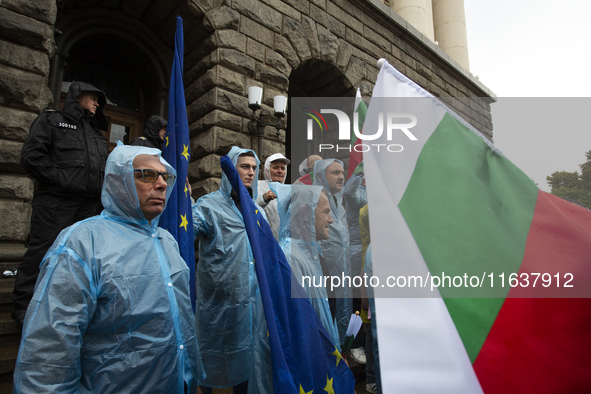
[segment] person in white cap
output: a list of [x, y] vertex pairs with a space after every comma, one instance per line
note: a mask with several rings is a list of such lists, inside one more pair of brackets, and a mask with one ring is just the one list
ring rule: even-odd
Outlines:
[[279, 240], [279, 229], [280, 221], [277, 206], [276, 195], [270, 190], [269, 183], [274, 182], [284, 183], [287, 173], [287, 167], [290, 163], [290, 160], [280, 153], [275, 153], [267, 158], [264, 167], [264, 176], [265, 180], [258, 180], [258, 196], [256, 202], [259, 206], [263, 208], [265, 212], [271, 229], [276, 240]]

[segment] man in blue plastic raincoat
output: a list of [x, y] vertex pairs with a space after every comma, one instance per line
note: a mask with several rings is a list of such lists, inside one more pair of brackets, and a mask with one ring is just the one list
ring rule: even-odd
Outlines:
[[341, 279], [341, 286], [335, 288], [336, 306], [336, 318], [340, 339], [344, 340], [352, 311], [352, 286], [350, 282], [344, 283], [343, 277], [351, 277], [351, 272], [349, 250], [349, 234], [346, 213], [343, 203], [344, 168], [342, 161], [335, 159], [327, 159], [316, 161], [314, 169], [314, 185], [322, 186], [328, 197], [333, 221], [330, 225], [328, 239], [319, 241], [330, 275]]
[[195, 334], [189, 289], [189, 269], [179, 254], [177, 243], [167, 231], [157, 227], [158, 219], [165, 207], [175, 181], [175, 170], [161, 158], [159, 149], [119, 145], [108, 158], [102, 195], [103, 213], [78, 223], [63, 230], [44, 258], [32, 301], [27, 312], [14, 377], [14, 393], [195, 393], [199, 383], [205, 376]]
[[331, 311], [331, 303], [336, 300], [328, 298], [327, 288], [323, 284], [323, 277], [329, 274], [324, 272], [327, 268], [318, 241], [328, 239], [330, 226], [333, 222], [330, 206], [327, 196], [319, 186], [298, 185], [282, 185], [274, 182], [270, 184], [271, 189], [277, 196], [280, 221], [280, 245], [297, 281], [305, 290], [315, 311], [319, 317], [335, 347], [340, 350], [341, 344], [336, 323], [334, 319], [334, 303]]
[[[203, 196], [193, 206], [193, 225], [195, 237], [199, 239], [199, 260], [196, 270], [196, 328], [205, 369], [208, 375], [201, 385], [204, 394], [211, 393], [211, 388], [234, 387], [234, 393], [271, 393], [273, 388], [270, 354], [264, 312], [254, 265], [252, 250], [249, 243], [238, 198], [224, 173], [218, 191]], [[256, 202], [259, 160], [254, 151], [233, 147], [228, 154], [234, 164], [241, 180]], [[261, 208], [255, 204], [256, 209], [266, 218]]]

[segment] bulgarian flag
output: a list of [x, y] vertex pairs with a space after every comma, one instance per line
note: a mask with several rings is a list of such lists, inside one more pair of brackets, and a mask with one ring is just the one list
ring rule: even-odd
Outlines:
[[[392, 128], [390, 137], [385, 131], [374, 143], [402, 145], [398, 152], [371, 150], [363, 154], [367, 181], [374, 273], [384, 285], [389, 276], [396, 278], [398, 287], [376, 286], [375, 296], [382, 388], [384, 393], [591, 393], [591, 211], [539, 190], [527, 176], [516, 167], [483, 136], [441, 103], [386, 62], [381, 68], [364, 126], [364, 135], [378, 135], [380, 116], [416, 117], [416, 123], [404, 130]], [[401, 278], [412, 274], [424, 278], [429, 291], [435, 278], [450, 277], [449, 283], [434, 289], [431, 295], [402, 285]], [[382, 126], [405, 120], [382, 121]], [[394, 102], [384, 97], [405, 97]]]
[[[351, 150], [349, 158], [348, 173], [348, 179], [353, 175], [362, 171], [363, 171], [363, 154], [361, 149], [355, 150], [355, 146], [361, 144], [363, 140], [359, 139], [352, 128], [351, 137]], [[356, 118], [357, 120], [353, 127], [357, 126], [357, 130], [362, 134], [362, 127], [364, 123], [367, 111], [367, 107], [361, 96], [359, 88], [358, 88], [356, 93], [354, 115], [354, 123]]]
[[314, 178], [313, 177], [313, 171], [305, 175], [298, 179], [300, 182], [306, 185], [313, 185]]

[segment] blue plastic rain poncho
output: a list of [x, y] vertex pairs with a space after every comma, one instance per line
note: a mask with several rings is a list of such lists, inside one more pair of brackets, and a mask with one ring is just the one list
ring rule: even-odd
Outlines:
[[[197, 298], [196, 303], [196, 327], [205, 369], [208, 375], [201, 385], [208, 387], [229, 387], [249, 380], [249, 392], [272, 392], [272, 374], [270, 362], [270, 353], [263, 307], [253, 262], [252, 252], [245, 229], [243, 218], [231, 195], [232, 189], [229, 181], [225, 174], [221, 178], [220, 190], [201, 197], [193, 206], [193, 225], [195, 236], [199, 238], [199, 260], [196, 271]], [[235, 166], [241, 153], [254, 151], [233, 147], [228, 154]], [[255, 202], [257, 194], [257, 181], [252, 182], [252, 197]], [[257, 169], [254, 180], [258, 179], [258, 169], [259, 161], [255, 154]]]
[[[315, 212], [322, 189], [321, 187], [300, 185], [288, 186], [274, 182], [270, 184], [272, 191], [277, 195], [279, 216], [281, 220], [280, 233], [280, 244], [295, 277], [304, 288], [315, 310], [336, 348], [341, 349], [337, 325], [331, 315], [326, 288], [322, 286], [315, 286], [311, 283], [319, 284], [323, 282], [323, 273], [320, 260], [322, 251], [316, 240], [315, 221]], [[302, 281], [302, 276], [311, 277], [313, 281]]]
[[[343, 275], [352, 279], [349, 255], [349, 236], [346, 213], [342, 203], [343, 190], [333, 195], [330, 190], [325, 174], [326, 168], [334, 162], [343, 163], [339, 160], [333, 159], [317, 160], [314, 167], [314, 185], [322, 186], [327, 195], [331, 209], [331, 214], [333, 221], [329, 228], [329, 239], [325, 240], [319, 242], [331, 276], [337, 276], [342, 279]], [[339, 337], [343, 340], [346, 336], [346, 332], [352, 312], [352, 288], [347, 285], [335, 288], [335, 296], [337, 297], [336, 310], [336, 317], [339, 333]]]
[[362, 276], [362, 246], [359, 223], [359, 212], [361, 208], [367, 204], [367, 191], [365, 187], [361, 185], [363, 178], [363, 172], [352, 176], [347, 182], [343, 189], [343, 197], [346, 207], [350, 240], [349, 249], [352, 275], [358, 275]]
[[[271, 162], [277, 160], [286, 159], [282, 154], [273, 154], [267, 158], [264, 167], [264, 180], [258, 180], [258, 195], [256, 201], [257, 204], [264, 209], [270, 227], [276, 240], [279, 240], [280, 217], [277, 211], [277, 200], [275, 199], [265, 203], [263, 196], [270, 190], [269, 184], [271, 181]], [[287, 175], [287, 170], [281, 182], [283, 184]]]
[[[44, 258], [33, 298], [27, 312], [20, 349], [14, 374], [14, 393], [184, 393], [185, 384], [194, 393], [204, 374], [193, 324], [194, 320], [189, 293], [189, 269], [179, 254], [177, 243], [167, 231], [157, 227], [158, 217], [148, 222], [140, 209], [133, 174], [133, 159], [140, 154], [160, 156], [160, 150], [141, 147], [119, 146], [109, 155], [102, 194], [103, 214], [77, 223], [63, 230]], [[170, 173], [175, 172], [164, 160], [160, 159]], [[167, 198], [172, 190], [168, 187]]]

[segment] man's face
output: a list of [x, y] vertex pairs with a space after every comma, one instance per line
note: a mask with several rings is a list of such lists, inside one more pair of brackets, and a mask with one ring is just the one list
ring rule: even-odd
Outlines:
[[283, 161], [278, 160], [276, 161], [271, 162], [270, 167], [271, 181], [276, 182], [282, 182], [285, 176], [286, 172], [286, 163]]
[[255, 158], [250, 156], [240, 156], [237, 161], [236, 168], [240, 177], [243, 183], [246, 187], [250, 187], [254, 180], [256, 172], [257, 166]]
[[98, 97], [96, 93], [84, 91], [77, 97], [77, 104], [81, 107], [87, 110], [93, 114], [95, 114], [96, 110], [99, 106]]
[[344, 179], [344, 171], [343, 166], [339, 163], [335, 161], [325, 169], [325, 176], [331, 193], [335, 194], [341, 191], [343, 187]]
[[[162, 213], [164, 209], [166, 200], [166, 191], [167, 185], [162, 176], [159, 175], [155, 183], [144, 183], [141, 172], [134, 172], [134, 177], [136, 188], [141, 210], [148, 221], [150, 221]], [[156, 156], [146, 155], [137, 155], [133, 162], [134, 169], [152, 169], [161, 172], [166, 172], [166, 168]]]
[[325, 240], [329, 238], [329, 226], [334, 222], [330, 214], [330, 209], [329, 202], [325, 194], [321, 193], [317, 206], [315, 210], [315, 227], [316, 241]]
[[166, 127], [164, 127], [159, 130], [159, 136], [161, 140], [164, 140], [166, 133], [167, 130]]

